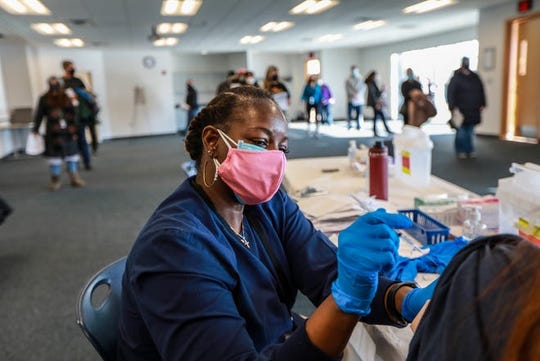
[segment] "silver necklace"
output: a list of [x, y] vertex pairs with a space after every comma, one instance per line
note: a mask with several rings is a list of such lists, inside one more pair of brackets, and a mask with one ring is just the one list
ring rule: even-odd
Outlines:
[[245, 234], [245, 229], [242, 220], [242, 228], [241, 233], [235, 231], [233, 227], [229, 225], [230, 229], [238, 236], [240, 241], [243, 245], [249, 249], [250, 249], [250, 244], [248, 240], [246, 239]]

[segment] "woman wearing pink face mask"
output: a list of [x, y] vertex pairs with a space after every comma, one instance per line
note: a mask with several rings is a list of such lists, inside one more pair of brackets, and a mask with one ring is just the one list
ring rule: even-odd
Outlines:
[[[411, 222], [405, 217], [379, 210], [361, 217], [339, 236], [339, 250], [303, 216], [296, 204], [279, 188], [285, 169], [287, 146], [287, 122], [269, 92], [247, 85], [219, 94], [191, 121], [185, 147], [197, 165], [198, 174], [188, 179], [158, 207], [141, 232], [128, 257], [123, 282], [123, 300], [119, 331], [118, 360], [339, 360], [357, 321], [403, 326], [414, 317], [431, 293], [379, 276], [380, 272], [392, 266], [397, 254], [397, 237], [392, 228], [407, 228]], [[306, 322], [290, 312], [298, 291], [303, 293], [318, 307]]]

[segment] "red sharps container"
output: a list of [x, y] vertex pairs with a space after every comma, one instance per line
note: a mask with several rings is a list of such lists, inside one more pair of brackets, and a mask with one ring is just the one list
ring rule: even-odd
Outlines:
[[369, 195], [381, 200], [388, 200], [388, 152], [387, 148], [382, 141], [376, 141], [375, 145], [369, 149]]

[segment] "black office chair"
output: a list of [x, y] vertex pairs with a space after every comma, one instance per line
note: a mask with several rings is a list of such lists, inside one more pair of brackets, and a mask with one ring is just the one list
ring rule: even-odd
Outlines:
[[[115, 361], [118, 335], [118, 325], [121, 308], [122, 278], [125, 270], [126, 256], [103, 268], [93, 276], [80, 293], [77, 303], [76, 317], [78, 325], [104, 361]], [[102, 299], [97, 306], [94, 300], [106, 290], [105, 296], [99, 297]]]

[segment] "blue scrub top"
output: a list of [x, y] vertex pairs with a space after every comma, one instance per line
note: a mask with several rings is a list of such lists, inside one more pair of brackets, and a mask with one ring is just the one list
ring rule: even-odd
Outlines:
[[[119, 360], [140, 361], [167, 360], [333, 360], [310, 343], [303, 324], [296, 328], [291, 317], [291, 310], [298, 290], [304, 294], [317, 306], [329, 295], [332, 281], [337, 277], [336, 248], [324, 234], [314, 228], [286, 193], [279, 191], [269, 202], [255, 206], [246, 206], [246, 211], [257, 216], [259, 226], [254, 226], [253, 217], [244, 217], [244, 235], [251, 245], [248, 249], [206, 202], [188, 179], [158, 207], [141, 232], [128, 257], [123, 281], [122, 312], [119, 329], [120, 335], [118, 351]], [[372, 313], [362, 320], [371, 323], [391, 324], [384, 309], [382, 300], [386, 288], [393, 282], [381, 277], [377, 294], [372, 306]], [[261, 239], [261, 231], [277, 262], [275, 266]]]

